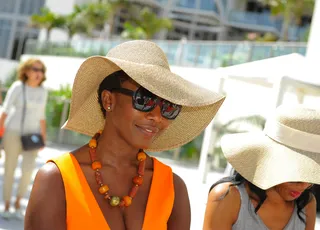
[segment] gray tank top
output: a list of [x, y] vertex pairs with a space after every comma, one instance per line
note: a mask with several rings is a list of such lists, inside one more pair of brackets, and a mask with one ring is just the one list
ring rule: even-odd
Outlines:
[[[236, 223], [232, 226], [232, 230], [268, 230], [268, 229], [264, 224], [260, 217], [254, 212], [254, 207], [250, 200], [247, 192], [245, 188], [244, 184], [242, 184], [238, 186], [237, 187], [240, 193], [241, 199], [241, 206]], [[285, 230], [303, 230], [305, 229], [305, 225], [299, 218], [297, 214], [297, 208], [295, 205], [295, 209], [288, 223], [284, 229]]]

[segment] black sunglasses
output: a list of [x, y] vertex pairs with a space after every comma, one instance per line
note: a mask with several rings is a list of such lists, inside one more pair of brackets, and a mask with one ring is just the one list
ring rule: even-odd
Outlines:
[[115, 88], [110, 91], [114, 91], [130, 96], [132, 96], [132, 103], [134, 108], [139, 111], [145, 112], [149, 112], [153, 110], [157, 105], [159, 105], [161, 110], [161, 115], [165, 118], [169, 120], [173, 120], [174, 119], [178, 116], [180, 112], [182, 107], [181, 105], [177, 105], [161, 98], [160, 98], [152, 93], [146, 89], [142, 87], [140, 87], [135, 91], [134, 91], [124, 88]]
[[40, 72], [44, 73], [44, 69], [43, 68], [31, 67], [31, 70], [35, 72]]

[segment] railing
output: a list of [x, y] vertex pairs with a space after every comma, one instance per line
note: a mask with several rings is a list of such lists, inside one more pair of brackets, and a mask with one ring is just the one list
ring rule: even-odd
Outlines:
[[216, 3], [214, 0], [209, 1], [207, 0], [201, 0], [200, 5], [200, 9], [203, 10], [209, 11], [213, 11], [217, 12], [217, 8]]
[[[79, 146], [83, 145], [88, 142], [89, 138], [88, 136], [78, 133], [67, 130], [61, 128], [67, 120], [70, 106], [70, 100], [66, 98], [62, 97], [49, 97], [46, 109], [47, 109], [46, 113], [47, 123], [47, 139], [52, 142], [60, 144], [74, 145]], [[59, 122], [53, 122], [57, 120]]]
[[276, 18], [272, 17], [269, 12], [261, 13], [246, 12], [238, 11], [231, 11], [229, 14], [229, 21], [235, 23], [240, 23], [252, 25], [263, 26], [271, 27], [278, 30], [281, 28], [282, 24], [281, 20]]
[[[229, 42], [183, 41], [162, 41], [155, 41], [164, 51], [171, 65], [210, 68], [222, 67], [237, 64], [293, 53], [299, 53], [305, 56], [306, 50], [306, 43], [292, 43], [276, 42], [262, 43], [241, 41], [243, 42]], [[122, 42], [122, 40], [108, 41], [88, 40], [84, 41], [60, 42], [49, 43], [36, 41], [37, 40], [27, 40], [25, 53], [30, 54], [50, 55], [61, 56], [67, 56], [86, 57], [94, 55], [104, 55], [113, 47]]]
[[176, 0], [175, 2], [175, 6], [179, 7], [192, 8], [196, 8], [196, 5], [194, 0]]
[[[198, 8], [196, 5], [196, 1], [192, 0], [173, 0], [172, 6], [169, 8], [173, 8], [174, 9], [176, 7], [190, 9], [194, 9]], [[213, 11], [217, 12], [217, 8], [216, 5], [215, 0], [209, 0], [211, 1], [205, 0], [200, 0], [200, 4], [199, 8], [200, 10], [209, 11]], [[168, 2], [168, 0], [156, 0], [156, 2], [161, 3], [159, 4], [166, 5]]]
[[[48, 141], [61, 144], [76, 145], [82, 145], [87, 142], [89, 138], [88, 136], [66, 130], [59, 128], [67, 121], [70, 104], [70, 100], [67, 98], [59, 96], [49, 96], [48, 99], [46, 109], [47, 131], [47, 137]], [[0, 90], [2, 101], [3, 101], [6, 95], [8, 88], [1, 86]], [[1, 106], [3, 102], [0, 102]]]
[[[245, 26], [253, 26], [266, 27], [262, 30], [266, 30], [268, 27], [270, 31], [278, 33], [280, 35], [282, 31], [282, 27], [283, 21], [281, 18], [273, 16], [268, 12], [260, 13], [247, 12], [237, 11], [231, 11], [228, 16], [229, 22], [233, 24], [241, 24]], [[300, 27], [293, 25], [291, 25], [289, 29], [289, 39], [294, 40], [298, 40], [302, 38], [306, 33], [309, 26]]]

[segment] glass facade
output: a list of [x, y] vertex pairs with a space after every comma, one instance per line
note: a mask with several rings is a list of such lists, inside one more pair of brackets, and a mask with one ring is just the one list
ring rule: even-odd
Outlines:
[[[16, 52], [19, 40], [27, 25], [29, 21], [29, 16], [35, 13], [40, 13], [40, 8], [44, 6], [46, 0], [0, 0], [0, 57], [9, 59], [15, 56], [14, 52]], [[34, 33], [31, 35], [34, 36]]]
[[22, 2], [21, 0], [21, 5], [19, 13], [22, 15], [31, 15], [40, 12], [40, 9], [43, 5], [44, 7], [45, 0], [23, 0]]
[[[266, 7], [259, 9], [262, 11], [254, 11], [248, 7], [252, 5], [259, 6], [258, 2], [250, 1], [243, 1], [239, 4], [239, 0], [169, 0], [154, 0], [159, 3], [160, 3], [163, 8], [168, 8], [169, 14], [167, 16], [173, 20], [183, 20], [192, 21], [195, 15], [200, 15], [199, 19], [203, 13], [207, 16], [211, 12], [216, 12], [211, 17], [219, 22], [219, 16], [226, 17], [226, 21], [222, 24], [229, 27], [231, 31], [229, 37], [222, 35], [222, 39], [232, 39], [232, 31], [242, 31], [246, 33], [245, 31], [270, 32], [280, 37], [282, 36], [282, 31], [283, 21], [281, 17], [272, 16], [270, 10]], [[288, 32], [288, 39], [291, 41], [305, 41], [306, 32], [310, 26], [308, 22], [306, 25], [302, 26], [291, 25]], [[188, 30], [187, 34], [181, 33], [173, 34], [169, 32], [169, 38], [177, 39], [177, 37], [188, 36], [189, 31], [198, 31], [199, 28], [189, 25], [179, 25], [177, 29], [186, 29]], [[194, 35], [188, 37], [190, 40], [205, 39]], [[219, 37], [219, 34], [213, 32], [213, 36], [211, 32], [210, 38]], [[213, 23], [207, 25], [214, 28], [217, 24], [217, 22]], [[199, 23], [197, 18], [195, 24]], [[194, 11], [189, 11], [192, 9], [197, 9]], [[188, 20], [184, 18], [188, 16]], [[190, 34], [196, 34], [195, 32]]]
[[[270, 12], [257, 13], [253, 12], [231, 11], [228, 16], [229, 22], [234, 25], [239, 24], [257, 26], [262, 26], [266, 28], [267, 29], [268, 27], [270, 31], [279, 33], [280, 34], [282, 30], [283, 21], [281, 18], [277, 17], [271, 16]], [[290, 40], [303, 40], [303, 35], [304, 37], [309, 27], [309, 25], [308, 25], [301, 27], [291, 25], [288, 32], [288, 36]]]
[[[171, 65], [199, 67], [206, 68], [215, 68], [228, 66], [283, 55], [293, 53], [299, 53], [305, 56], [306, 50], [306, 43], [273, 43], [237, 42], [215, 42], [193, 41], [182, 42], [180, 41], [155, 41], [164, 51]], [[70, 56], [87, 57], [93, 55], [104, 55], [113, 47], [122, 42], [121, 40], [104, 42], [90, 41], [74, 41], [70, 43], [63, 42], [47, 43], [41, 43], [35, 40], [28, 40], [26, 47], [26, 53], [35, 54]]]
[[213, 11], [217, 12], [217, 8], [216, 4], [214, 0], [209, 1], [207, 0], [201, 0], [200, 3], [200, 9], [202, 10], [209, 11]]
[[176, 0], [174, 6], [179, 7], [189, 8], [192, 9], [192, 8], [196, 8], [195, 0]]
[[0, 57], [5, 57], [9, 43], [11, 27], [11, 20], [1, 19], [0, 17]]
[[270, 15], [271, 14], [266, 12], [264, 13], [245, 12], [239, 11], [231, 11], [229, 14], [229, 21], [235, 23], [242, 23], [252, 25], [259, 25], [272, 27], [276, 29], [280, 28], [282, 24], [281, 20], [275, 18]]
[[15, 9], [15, 7], [17, 0], [0, 0], [0, 14], [1, 12], [6, 13], [13, 13]]

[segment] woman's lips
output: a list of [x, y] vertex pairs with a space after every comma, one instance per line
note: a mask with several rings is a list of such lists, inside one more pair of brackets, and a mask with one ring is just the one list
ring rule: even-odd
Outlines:
[[144, 135], [151, 137], [155, 136], [159, 131], [160, 130], [156, 127], [152, 126], [142, 126], [136, 125], [137, 128], [144, 133]]
[[291, 191], [290, 194], [293, 198], [296, 198], [300, 196], [301, 194], [301, 192], [295, 191]]

